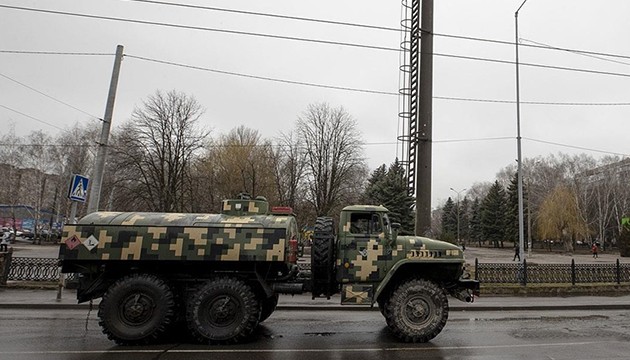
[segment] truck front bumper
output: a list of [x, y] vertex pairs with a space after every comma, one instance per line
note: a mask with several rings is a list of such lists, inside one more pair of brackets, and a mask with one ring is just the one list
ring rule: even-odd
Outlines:
[[460, 279], [453, 283], [449, 286], [447, 286], [447, 290], [450, 295], [461, 301], [470, 303], [474, 301], [475, 296], [479, 296], [480, 292], [480, 284], [478, 280], [464, 279]]
[[471, 291], [473, 295], [479, 296], [480, 290], [480, 283], [478, 280], [466, 279], [459, 279], [457, 282], [457, 288], [462, 289], [470, 290]]

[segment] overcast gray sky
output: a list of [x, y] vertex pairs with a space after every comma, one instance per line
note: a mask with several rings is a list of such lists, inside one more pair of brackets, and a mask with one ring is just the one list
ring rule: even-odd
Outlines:
[[[389, 48], [399, 48], [399, 32], [300, 21], [119, 0], [0, 0], [0, 51], [30, 51], [107, 53], [103, 56], [37, 55], [0, 52], [0, 133], [14, 122], [19, 136], [38, 128], [53, 134], [76, 123], [96, 121], [86, 114], [103, 117], [116, 44], [125, 45], [124, 54], [227, 72], [292, 81], [395, 93], [399, 87], [399, 53], [394, 51], [132, 23], [5, 8], [12, 6], [280, 36], [332, 41]], [[295, 120], [311, 103], [324, 102], [343, 107], [357, 120], [365, 142], [365, 153], [371, 170], [400, 156], [396, 144], [399, 104], [398, 96], [327, 89], [241, 77], [156, 63], [127, 56], [123, 62], [113, 122], [115, 126], [128, 119], [134, 107], [157, 90], [178, 90], [194, 96], [206, 110], [202, 123], [217, 136], [241, 124], [258, 130], [268, 139], [293, 127]], [[516, 104], [449, 100], [441, 97], [515, 101], [515, 65], [440, 56], [434, 59], [433, 156], [433, 207], [454, 194], [449, 188], [466, 189], [476, 182], [493, 181], [498, 169], [516, 162]], [[529, 0], [518, 14], [521, 44], [540, 43], [558, 47], [630, 56], [630, 0]], [[627, 126], [630, 105], [521, 105], [523, 158], [559, 153], [588, 153], [597, 157], [605, 153], [575, 149], [579, 147], [619, 154], [630, 154]], [[630, 103], [630, 58], [592, 57], [569, 52], [520, 47], [520, 62], [615, 73], [610, 75], [521, 66], [521, 102], [578, 103]], [[366, 0], [270, 1], [187, 0], [180, 3], [398, 28], [401, 18], [401, 1]], [[523, 0], [435, 0], [435, 33], [514, 42], [514, 13]], [[436, 36], [434, 40], [434, 53], [500, 60], [514, 62], [514, 46]], [[45, 97], [9, 79], [16, 80], [84, 111], [80, 112]], [[38, 122], [17, 111], [55, 126]]]

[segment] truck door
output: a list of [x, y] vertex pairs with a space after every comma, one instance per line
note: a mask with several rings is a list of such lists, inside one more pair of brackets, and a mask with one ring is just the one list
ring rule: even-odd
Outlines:
[[344, 283], [354, 283], [377, 282], [384, 278], [386, 263], [387, 253], [383, 220], [381, 214], [377, 212], [356, 212], [350, 214], [349, 223], [345, 225], [341, 235], [345, 237], [340, 246], [340, 258], [341, 262], [337, 272], [339, 282]]

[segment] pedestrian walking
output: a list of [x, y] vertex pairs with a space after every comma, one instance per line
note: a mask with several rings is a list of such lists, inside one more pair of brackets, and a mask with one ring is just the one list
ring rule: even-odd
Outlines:
[[593, 243], [592, 248], [591, 246], [591, 251], [593, 255], [593, 258], [598, 258], [598, 248], [597, 243]]
[[3, 231], [2, 234], [2, 236], [0, 240], [0, 252], [8, 252], [8, 248], [10, 236], [9, 232], [5, 231]]
[[521, 261], [520, 252], [520, 247], [517, 243], [515, 246], [515, 251], [513, 261], [516, 261], [517, 257], [519, 262]]

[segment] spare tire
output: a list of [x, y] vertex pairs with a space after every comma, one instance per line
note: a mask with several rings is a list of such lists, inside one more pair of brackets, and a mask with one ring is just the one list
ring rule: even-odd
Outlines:
[[315, 224], [311, 249], [311, 266], [312, 288], [312, 294], [313, 298], [323, 295], [328, 298], [332, 295], [337, 292], [338, 287], [335, 278], [335, 263], [336, 253], [335, 242], [334, 223], [332, 217], [318, 217]]

